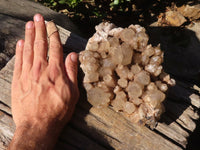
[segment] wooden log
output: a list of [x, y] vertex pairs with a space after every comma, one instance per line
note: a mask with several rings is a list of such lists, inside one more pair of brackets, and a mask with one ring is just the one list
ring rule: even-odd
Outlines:
[[56, 145], [54, 150], [77, 150], [77, 148], [72, 146], [72, 145], [65, 143], [59, 141]]
[[84, 50], [87, 43], [87, 40], [78, 36], [75, 34], [67, 30], [60, 26], [57, 26], [60, 34], [61, 42], [63, 45], [64, 53], [67, 54], [72, 51], [73, 51], [77, 53], [78, 53], [83, 50]]
[[34, 2], [34, 0], [1, 0], [0, 3], [0, 14], [2, 14], [5, 16], [16, 18], [19, 20], [27, 21], [32, 20], [34, 15], [37, 13], [39, 13], [43, 15], [46, 20], [54, 20], [55, 23], [76, 34], [80, 35], [81, 33], [79, 30], [72, 22], [67, 16], [60, 13], [58, 13], [38, 3]]
[[[188, 112], [191, 113], [189, 110], [187, 112], [186, 110], [191, 108], [188, 108], [189, 106], [179, 103], [176, 103], [169, 101], [165, 104], [166, 110], [166, 111], [174, 121], [175, 121], [184, 128], [190, 131], [194, 131], [194, 130], [196, 127], [196, 125], [192, 118], [189, 116], [192, 114], [188, 114]], [[199, 114], [195, 114], [195, 112], [192, 113], [194, 116], [197, 115]], [[199, 117], [195, 117], [193, 118], [197, 118]]]
[[[163, 137], [157, 134], [145, 127], [135, 125], [135, 124], [129, 122], [120, 114], [108, 108], [101, 108], [101, 112], [98, 108], [92, 108], [91, 107], [90, 112], [91, 113], [100, 119], [102, 120], [100, 121], [105, 123], [103, 124], [108, 124], [104, 127], [110, 127], [108, 128], [103, 130], [103, 132], [109, 134], [107, 135], [111, 135], [120, 141], [120, 143], [124, 143], [122, 149], [133, 149], [137, 148], [146, 149], [152, 148], [150, 149], [181, 149], [181, 148], [163, 138]], [[96, 128], [100, 130], [100, 129], [97, 125]]]
[[181, 134], [177, 132], [177, 131], [172, 128], [169, 128], [168, 125], [162, 123], [158, 123], [157, 127], [156, 125], [156, 130], [158, 131], [164, 135], [165, 135], [172, 140], [177, 143], [178, 143], [185, 148], [186, 148], [187, 142], [187, 138], [182, 135], [182, 132]]
[[[187, 147], [185, 147], [187, 144], [187, 138], [189, 135], [188, 130], [192, 131], [195, 129], [196, 125], [192, 120], [192, 119], [196, 120], [199, 119], [199, 116], [197, 112], [196, 113], [193, 107], [183, 103], [183, 104], [175, 102], [169, 99], [167, 99], [165, 103], [166, 111], [166, 112], [162, 117], [163, 122], [161, 123], [159, 122], [155, 129], [172, 140], [180, 144], [185, 148]], [[183, 126], [187, 131], [182, 128]], [[167, 115], [170, 114], [172, 115]]]
[[13, 121], [11, 117], [12, 116], [9, 116], [1, 111], [0, 112], [0, 149], [2, 150], [6, 149], [11, 139], [12, 139], [15, 128], [14, 122]]
[[167, 126], [175, 131], [180, 134], [187, 138], [188, 136], [189, 138], [189, 133], [185, 130], [171, 118], [170, 117], [167, 113], [164, 113], [161, 118], [160, 122], [157, 124], [163, 123], [161, 124], [166, 124]]
[[193, 85], [192, 88], [198, 92], [199, 94], [200, 92], [200, 87], [196, 85]]
[[64, 142], [69, 144], [77, 149], [81, 149], [94, 150], [94, 149], [101, 150], [105, 150], [107, 149], [98, 144], [94, 141], [81, 133], [77, 130], [69, 126], [67, 126], [63, 131], [60, 137], [60, 141], [64, 141]]
[[11, 84], [13, 71], [14, 65], [14, 57], [7, 63], [6, 67], [3, 68], [0, 72], [0, 90], [1, 88], [0, 93], [0, 101], [6, 105], [10, 107], [11, 107]]
[[3, 15], [0, 12], [0, 20], [1, 24], [0, 31], [0, 51], [1, 52], [0, 54], [3, 54], [4, 56], [4, 58], [0, 59], [0, 69], [2, 69], [9, 60], [10, 59], [11, 59], [15, 52], [15, 47], [16, 41], [23, 38], [24, 36], [24, 30], [25, 22], [17, 19], [15, 18], [10, 17]]
[[4, 103], [0, 103], [0, 110], [9, 115], [10, 117], [12, 115], [10, 107], [5, 105]]
[[[95, 108], [91, 108], [87, 105], [86, 105], [84, 101], [82, 101], [77, 105], [80, 107], [84, 109], [85, 110], [90, 110], [90, 114], [86, 115], [86, 118], [90, 121], [87, 121], [87, 125], [91, 126], [91, 128], [94, 128], [99, 130], [99, 132], [106, 134], [106, 140], [114, 142], [110, 145], [112, 146], [119, 147], [122, 149], [133, 149], [138, 147], [146, 149], [150, 148], [146, 145], [149, 145], [149, 143], [145, 143], [147, 137], [150, 138], [150, 134], [154, 140], [155, 138], [155, 142], [158, 137], [154, 137], [154, 135], [150, 132], [154, 132], [144, 127], [142, 127], [134, 124], [125, 119], [120, 113], [116, 113], [116, 112], [109, 108], [105, 108], [99, 109]], [[82, 132], [86, 132], [86, 133], [91, 135], [94, 139], [97, 136], [94, 134], [89, 132], [91, 131], [85, 130], [85, 127], [82, 127], [80, 121], [81, 117], [79, 117], [80, 119], [73, 120], [73, 125], [82, 130]], [[139, 141], [132, 140], [134, 139], [138, 139], [138, 133], [140, 136], [144, 136], [145, 137], [140, 137], [140, 140], [143, 139], [141, 144]], [[161, 144], [160, 148], [162, 149], [166, 149], [166, 147], [162, 147], [162, 143], [166, 143], [159, 138]], [[81, 112], [76, 113], [77, 117], [84, 112], [83, 111], [79, 111]], [[125, 146], [121, 147], [121, 143], [124, 143]], [[129, 142], [134, 142], [131, 144], [127, 142]], [[157, 134], [156, 134], [156, 136], [161, 136]], [[112, 137], [112, 140], [110, 140], [110, 137]], [[113, 141], [113, 139], [116, 139], [116, 141]], [[130, 145], [127, 148], [126, 145]], [[134, 147], [133, 145], [138, 145]], [[147, 146], [148, 148], [143, 148]], [[92, 116], [89, 115], [92, 114]], [[180, 136], [182, 136], [181, 133]]]
[[170, 88], [168, 93], [168, 97], [171, 99], [178, 101], [182, 103], [183, 102], [190, 104], [198, 108], [200, 108], [200, 99], [199, 95], [195, 94], [194, 91], [190, 90], [192, 89], [187, 89], [177, 84], [178, 85], [174, 85], [176, 86]]

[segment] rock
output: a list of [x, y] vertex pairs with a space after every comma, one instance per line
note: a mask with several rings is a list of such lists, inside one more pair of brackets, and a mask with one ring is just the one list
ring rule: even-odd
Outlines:
[[192, 24], [188, 26], [186, 26], [186, 28], [192, 31], [194, 31], [199, 41], [200, 41], [200, 31], [199, 33], [200, 26], [200, 22], [195, 22], [194, 20], [193, 24]]
[[178, 13], [179, 12], [184, 16], [190, 19], [191, 20], [195, 20], [200, 18], [200, 4], [196, 5], [192, 5], [194, 6], [187, 5], [183, 5], [183, 6], [177, 8]]
[[0, 68], [1, 68], [9, 61], [9, 57], [3, 53], [0, 53]]
[[123, 115], [128, 117], [129, 120], [138, 123], [146, 124], [151, 126], [157, 121], [164, 110], [162, 103], [165, 98], [165, 93], [171, 80], [170, 76], [165, 77], [166, 73], [164, 73], [162, 65], [163, 59], [163, 53], [161, 50], [159, 45], [154, 47], [148, 43], [149, 38], [145, 31], [145, 28], [138, 25], [131, 25], [127, 28], [116, 28], [113, 24], [103, 23], [96, 27], [96, 33], [88, 41], [85, 51], [80, 52], [79, 59], [81, 63], [80, 67], [81, 67], [85, 75], [83, 81], [86, 90], [89, 103], [98, 108], [105, 106], [105, 107], [110, 106], [117, 112], [122, 112]]
[[165, 18], [167, 22], [168, 23], [173, 26], [180, 26], [187, 21], [183, 15], [179, 12], [175, 11], [167, 11], [165, 14]]

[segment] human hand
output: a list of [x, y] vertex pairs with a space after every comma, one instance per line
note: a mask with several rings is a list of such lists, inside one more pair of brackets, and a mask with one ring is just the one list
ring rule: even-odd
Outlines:
[[54, 32], [49, 38], [49, 59], [47, 62], [47, 52], [48, 46], [46, 29], [43, 17], [38, 14], [34, 16], [34, 22], [30, 21], [26, 24], [25, 35], [25, 41], [22, 40], [18, 41], [16, 48], [16, 54], [14, 72], [12, 84], [12, 112], [14, 121], [16, 125], [16, 130], [14, 139], [19, 138], [18, 134], [23, 134], [23, 132], [31, 129], [35, 130], [34, 134], [41, 134], [35, 137], [43, 139], [52, 143], [52, 139], [47, 139], [47, 137], [53, 136], [53, 138], [57, 137], [66, 123], [70, 119], [79, 96], [79, 93], [77, 85], [77, 53], [70, 53], [63, 64], [63, 51], [58, 32]]

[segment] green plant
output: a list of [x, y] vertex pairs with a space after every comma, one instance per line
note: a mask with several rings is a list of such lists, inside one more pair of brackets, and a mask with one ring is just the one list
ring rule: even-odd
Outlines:
[[39, 2], [45, 5], [46, 6], [51, 8], [52, 9], [59, 11], [59, 8], [62, 7], [66, 6], [66, 5], [71, 8], [73, 8], [77, 6], [81, 1], [82, 3], [82, 0], [36, 0], [34, 1]]
[[74, 8], [75, 7], [81, 2], [83, 1], [81, 0], [59, 0], [58, 3], [61, 4], [66, 4], [70, 7]]

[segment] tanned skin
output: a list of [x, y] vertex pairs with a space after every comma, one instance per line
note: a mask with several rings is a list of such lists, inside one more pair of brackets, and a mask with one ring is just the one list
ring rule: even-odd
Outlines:
[[[53, 149], [59, 135], [64, 126], [69, 120], [71, 117], [78, 99], [79, 95], [77, 84], [77, 59], [78, 57], [76, 53], [70, 53], [64, 63], [63, 58], [63, 51], [58, 32], [54, 32], [49, 38], [49, 45], [48, 47], [46, 28], [44, 18], [39, 14], [34, 15], [34, 21], [27, 22], [25, 32], [25, 40], [20, 40], [17, 42], [16, 49], [15, 64], [12, 85], [12, 112], [14, 121], [16, 125], [16, 130], [13, 138], [7, 150], [49, 150]], [[47, 51], [49, 47], [49, 58], [47, 62]]]

